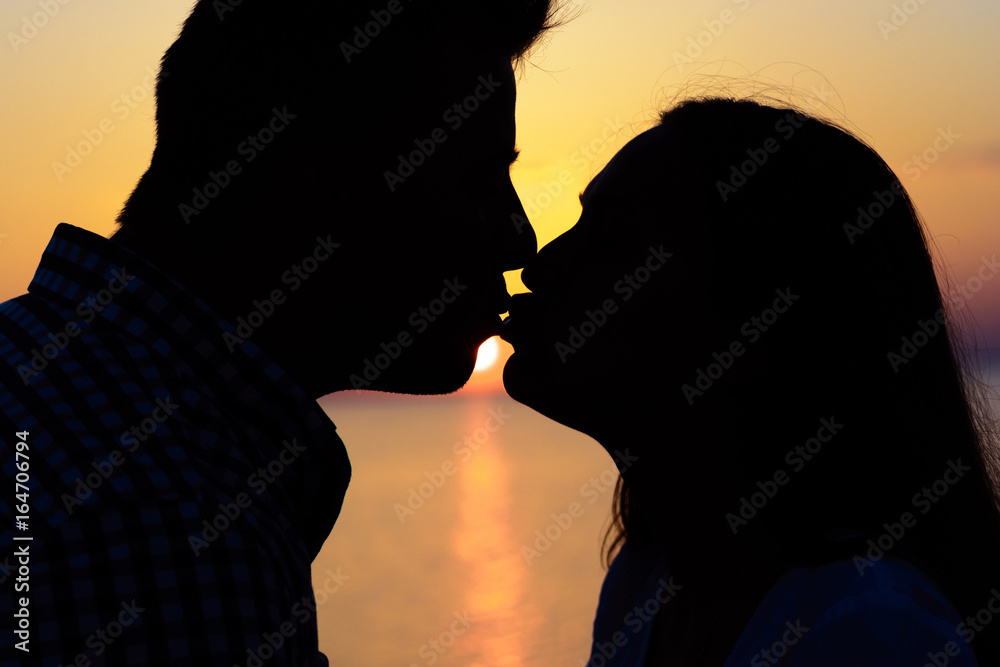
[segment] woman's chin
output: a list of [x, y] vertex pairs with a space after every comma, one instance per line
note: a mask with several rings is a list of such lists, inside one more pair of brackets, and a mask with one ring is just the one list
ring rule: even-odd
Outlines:
[[515, 351], [507, 360], [504, 366], [502, 376], [503, 384], [507, 393], [517, 401], [530, 407], [534, 408], [534, 389], [537, 384], [537, 375], [530, 372], [531, 368], [525, 368], [523, 362], [523, 354]]
[[505, 390], [516, 401], [553, 420], [580, 431], [581, 426], [586, 420], [587, 400], [576, 391], [581, 385], [560, 374], [558, 370], [542, 364], [533, 363], [532, 359], [523, 353], [514, 352], [508, 359], [503, 370], [503, 382]]
[[546, 404], [549, 403], [554, 394], [559, 395], [565, 391], [549, 368], [523, 352], [515, 351], [506, 361], [503, 371], [503, 382], [505, 390], [515, 400], [539, 412], [546, 414]]

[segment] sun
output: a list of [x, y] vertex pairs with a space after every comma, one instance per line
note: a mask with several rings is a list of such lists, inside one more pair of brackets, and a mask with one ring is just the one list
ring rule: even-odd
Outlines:
[[498, 342], [498, 337], [494, 336], [485, 341], [479, 348], [476, 362], [474, 372], [484, 372], [493, 366], [498, 359], [500, 350]]

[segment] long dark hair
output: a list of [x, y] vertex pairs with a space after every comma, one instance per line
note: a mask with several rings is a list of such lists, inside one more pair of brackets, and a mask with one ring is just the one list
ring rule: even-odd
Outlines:
[[[985, 608], [1000, 580], [1000, 510], [997, 499], [997, 429], [985, 399], [986, 385], [975, 375], [975, 349], [961, 336], [964, 302], [961, 292], [940, 288], [920, 217], [898, 178], [872, 148], [841, 127], [797, 112], [748, 100], [710, 98], [684, 102], [662, 115], [661, 124], [671, 124], [685, 140], [686, 190], [709, 244], [712, 282], [706, 289], [719, 314], [712, 324], [724, 342], [776, 287], [791, 286], [802, 298], [751, 351], [764, 369], [750, 386], [706, 394], [692, 410], [741, 423], [760, 423], [756, 433], [734, 425], [731, 434], [739, 476], [732, 491], [732, 507], [755, 490], [754, 483], [787, 466], [786, 453], [812, 435], [821, 419], [835, 417], [844, 427], [751, 522], [739, 526], [740, 537], [776, 544], [792, 562], [818, 562], [865, 552], [868, 544], [909, 511], [916, 522], [888, 550], [915, 563], [941, 586], [964, 619]], [[623, 542], [637, 547], [653, 543], [635, 495], [620, 478], [614, 496], [612, 522], [603, 542], [608, 564]], [[1000, 627], [986, 627], [971, 643], [981, 664], [1000, 664]], [[835, 532], [857, 539], [830, 541]]]

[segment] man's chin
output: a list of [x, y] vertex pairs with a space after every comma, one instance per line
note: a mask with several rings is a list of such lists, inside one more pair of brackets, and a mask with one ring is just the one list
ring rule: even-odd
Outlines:
[[475, 355], [453, 355], [446, 358], [402, 365], [381, 375], [368, 385], [360, 388], [376, 391], [392, 393], [418, 395], [440, 395], [453, 393], [461, 389], [471, 378], [476, 362]]

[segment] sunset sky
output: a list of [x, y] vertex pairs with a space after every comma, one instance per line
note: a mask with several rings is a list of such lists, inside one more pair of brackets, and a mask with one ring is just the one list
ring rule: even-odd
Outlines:
[[[972, 314], [979, 348], [993, 350], [993, 385], [1000, 386], [1000, 219], [1000, 1], [991, 0], [567, 0], [564, 11], [574, 19], [547, 37], [519, 73], [517, 113], [519, 158], [510, 173], [541, 246], [573, 226], [581, 210], [577, 196], [623, 144], [655, 124], [660, 111], [689, 96], [753, 94], [788, 103], [850, 128], [883, 156], [909, 191], [927, 226], [943, 283], [966, 293], [962, 313]], [[501, 369], [511, 347], [494, 340], [496, 360], [453, 397], [418, 397], [343, 391], [319, 400], [349, 449], [353, 475], [337, 526], [312, 565], [321, 648], [335, 664], [488, 667], [567, 667], [585, 664], [604, 570], [601, 543], [610, 518], [618, 467], [596, 441], [546, 417], [502, 394]], [[63, 221], [108, 237], [115, 229], [114, 218], [148, 165], [154, 145], [154, 83], [160, 60], [196, 0], [0, 0], [0, 302], [24, 293], [54, 228]], [[479, 619], [440, 656], [424, 652], [429, 642], [445, 636], [462, 613]], [[678, 437], [667, 423], [654, 436], [670, 447]], [[517, 271], [507, 274], [509, 291], [524, 291]], [[337, 57], [339, 26], [332, 26], [330, 48]], [[282, 221], [275, 221], [272, 244], [281, 244]], [[691, 470], [663, 470], [665, 483]], [[372, 9], [384, 9], [390, 0], [370, 0]], [[1000, 393], [991, 407], [1000, 415]]]
[[[570, 227], [579, 213], [578, 193], [620, 146], [653, 123], [658, 111], [682, 96], [710, 92], [761, 93], [792, 102], [853, 128], [887, 159], [915, 199], [953, 282], [964, 286], [1000, 248], [1000, 50], [1000, 3], [971, 0], [844, 0], [834, 3], [781, 0], [595, 0], [567, 6], [577, 17], [534, 53], [518, 84], [518, 144], [522, 154], [513, 171], [513, 179], [542, 245]], [[0, 10], [4, 41], [0, 49], [0, 185], [0, 300], [23, 293], [55, 225], [64, 221], [108, 236], [119, 208], [148, 164], [154, 141], [152, 84], [160, 56], [176, 36], [192, 0], [3, 1]], [[978, 324], [980, 345], [1000, 349], [1000, 281], [991, 271], [968, 303]], [[68, 160], [67, 147], [94, 146], [78, 163]], [[499, 365], [476, 382], [496, 387]], [[522, 290], [516, 274], [508, 274], [511, 291]]]

